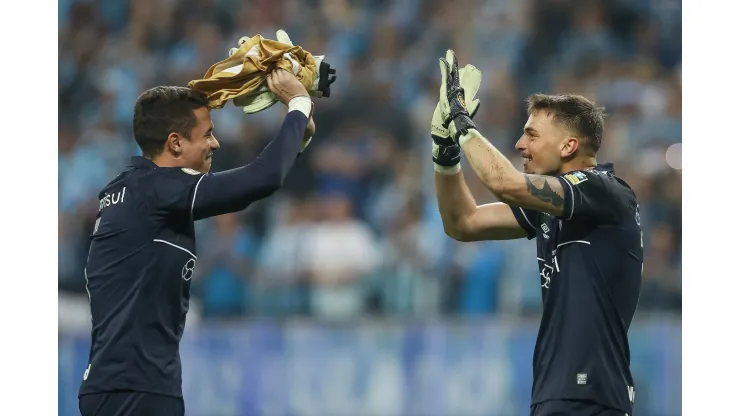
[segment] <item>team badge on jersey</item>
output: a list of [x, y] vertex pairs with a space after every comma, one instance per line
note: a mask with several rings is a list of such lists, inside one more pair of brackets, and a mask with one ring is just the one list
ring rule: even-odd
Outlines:
[[588, 180], [588, 177], [582, 172], [573, 172], [575, 173], [571, 173], [564, 175], [564, 178], [573, 185], [577, 185]]
[[183, 172], [184, 172], [191, 175], [198, 175], [202, 173], [193, 169], [187, 168], [181, 168]]

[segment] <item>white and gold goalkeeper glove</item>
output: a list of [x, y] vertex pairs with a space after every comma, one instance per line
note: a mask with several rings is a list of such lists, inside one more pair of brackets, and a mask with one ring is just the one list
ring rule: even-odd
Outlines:
[[[433, 143], [432, 150], [432, 154], [435, 165], [435, 170], [444, 173], [455, 173], [460, 170], [461, 149], [458, 143], [454, 141], [449, 128], [450, 123], [445, 123], [443, 116], [442, 106], [439, 101], [433, 113], [431, 124], [431, 135]], [[474, 65], [468, 65], [459, 71], [459, 84], [464, 92], [465, 106], [469, 111], [471, 120], [476, 113], [480, 105], [480, 100], [475, 97], [479, 91], [482, 80], [481, 72]]]
[[[470, 105], [470, 100], [467, 98], [470, 94], [466, 91], [461, 78], [461, 72], [458, 68], [458, 62], [453, 50], [447, 50], [445, 58], [439, 58], [439, 64], [442, 78], [439, 102], [441, 116], [450, 133], [450, 137], [455, 143], [459, 143], [460, 137], [467, 134], [470, 130], [478, 130], [472, 120], [472, 116], [477, 108], [473, 109]], [[480, 80], [477, 85], [479, 88]]]
[[[314, 97], [330, 97], [330, 85], [336, 80], [336, 70], [324, 61], [324, 55], [312, 55], [316, 64], [316, 72], [314, 80], [313, 87], [308, 90], [309, 94]], [[244, 113], [251, 114], [261, 111], [275, 104], [278, 100], [276, 96], [268, 89], [266, 85], [261, 85], [255, 93], [234, 99], [234, 105], [238, 107], [242, 107]], [[277, 31], [276, 36], [276, 40], [281, 43], [293, 46], [293, 44], [287, 33], [282, 29]], [[291, 61], [294, 75], [297, 75], [300, 69], [300, 63], [295, 59], [291, 53], [286, 53], [284, 56]], [[239, 39], [238, 45], [240, 46], [251, 38], [246, 36]], [[231, 56], [239, 50], [239, 48], [231, 48], [228, 55]], [[237, 72], [241, 72], [241, 68], [239, 66], [229, 69]]]

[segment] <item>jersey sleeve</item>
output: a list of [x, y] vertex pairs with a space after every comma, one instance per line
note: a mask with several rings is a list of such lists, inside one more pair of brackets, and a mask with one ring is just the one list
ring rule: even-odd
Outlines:
[[191, 209], [194, 220], [240, 211], [245, 209], [252, 203], [268, 197], [281, 188], [284, 181], [300, 153], [304, 133], [309, 119], [301, 111], [293, 110], [286, 115], [280, 130], [274, 139], [265, 147], [257, 158], [247, 165], [224, 171], [207, 174], [200, 184]]
[[511, 209], [519, 225], [527, 234], [527, 238], [531, 240], [536, 237], [536, 229], [534, 224], [537, 224], [539, 221], [539, 217], [540, 213], [536, 211], [522, 208], [515, 206], [510, 206]]
[[150, 181], [149, 188], [150, 190], [149, 195], [150, 203], [159, 210], [166, 212], [191, 213], [193, 206], [193, 200], [197, 192], [198, 185], [206, 175], [202, 173], [189, 168], [157, 168], [155, 174], [150, 176], [146, 180]]
[[608, 173], [591, 170], [584, 170], [567, 173], [558, 177], [563, 187], [565, 203], [562, 218], [567, 220], [576, 219], [584, 219], [603, 222], [619, 222], [620, 210], [624, 203], [624, 191], [614, 176]]

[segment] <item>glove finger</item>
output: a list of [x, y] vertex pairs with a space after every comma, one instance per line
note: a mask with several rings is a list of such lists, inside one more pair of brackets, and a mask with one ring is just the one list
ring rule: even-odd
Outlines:
[[446, 60], [440, 57], [439, 62], [440, 70], [443, 82], [446, 82], [449, 75], [450, 69], [450, 67]]
[[471, 65], [468, 65], [460, 71], [460, 83], [465, 92], [466, 101], [469, 103], [473, 100], [479, 91], [482, 80], [482, 74], [478, 69]]
[[248, 36], [244, 36], [239, 39], [238, 44], [240, 46], [248, 41], [251, 38]]
[[479, 99], [475, 99], [467, 105], [467, 108], [471, 119], [474, 117], [478, 110], [480, 105], [480, 101]]
[[452, 70], [456, 68], [457, 68], [457, 59], [453, 50], [449, 49], [448, 49], [446, 53], [446, 60], [449, 65], [449, 68]]
[[463, 76], [471, 80], [480, 81], [482, 78], [481, 71], [471, 64], [467, 64], [464, 68], [459, 71], [462, 80]]
[[277, 39], [279, 42], [287, 44], [293, 46], [293, 44], [290, 39], [288, 35], [284, 30], [281, 29], [277, 31], [276, 35]]
[[448, 71], [450, 75], [450, 78], [449, 82], [454, 86], [459, 84], [459, 75], [458, 62], [455, 53], [450, 48], [446, 55], [446, 60], [449, 65]]
[[439, 63], [441, 74], [442, 80], [440, 90], [440, 99], [446, 99], [447, 95], [447, 81], [449, 74], [449, 67], [446, 61], [440, 58]]
[[234, 55], [239, 49], [240, 48], [231, 48], [229, 51], [228, 56], [230, 57]]

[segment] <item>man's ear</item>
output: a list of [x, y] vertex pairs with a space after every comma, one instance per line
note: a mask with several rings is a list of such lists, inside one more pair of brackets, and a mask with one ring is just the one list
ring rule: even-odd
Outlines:
[[179, 156], [182, 152], [182, 142], [185, 138], [174, 132], [169, 134], [166, 143], [166, 150], [172, 153], [176, 156]]
[[576, 137], [569, 136], [562, 142], [561, 147], [561, 157], [566, 158], [573, 157], [576, 153], [580, 146], [580, 142]]

